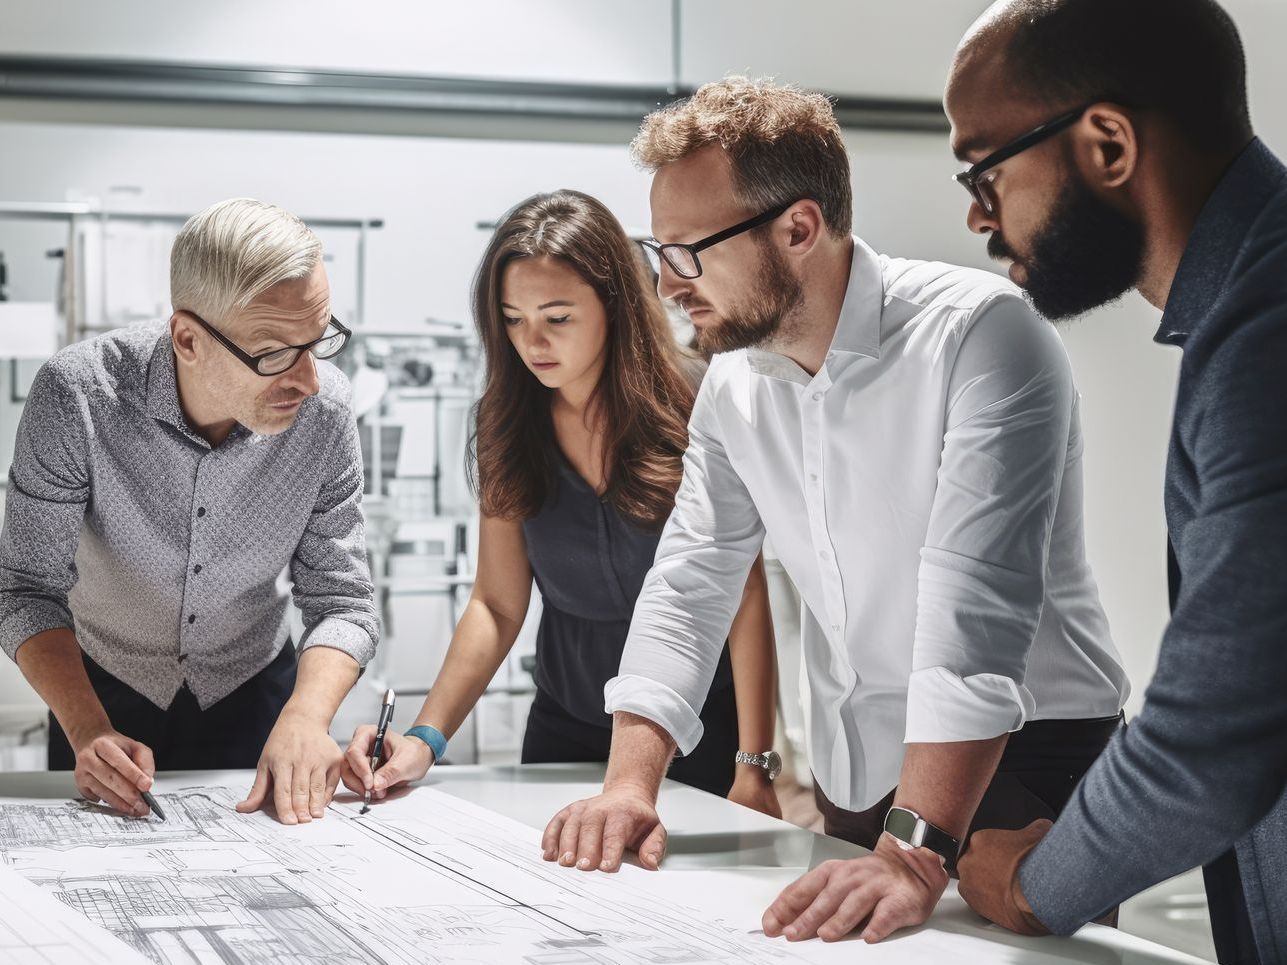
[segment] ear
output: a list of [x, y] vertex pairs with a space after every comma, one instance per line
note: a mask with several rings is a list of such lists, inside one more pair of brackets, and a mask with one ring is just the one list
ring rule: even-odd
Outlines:
[[1139, 163], [1139, 130], [1129, 114], [1117, 105], [1104, 103], [1090, 106], [1076, 128], [1076, 142], [1077, 160], [1090, 184], [1106, 190], [1118, 189], [1128, 183], [1136, 171]]
[[170, 326], [173, 346], [176, 356], [180, 363], [193, 364], [197, 358], [197, 327], [187, 312], [175, 311], [170, 318]]
[[795, 203], [784, 213], [787, 219], [784, 229], [787, 239], [787, 254], [792, 255], [803, 255], [811, 251], [826, 233], [826, 224], [819, 205], [813, 199], [804, 199]]

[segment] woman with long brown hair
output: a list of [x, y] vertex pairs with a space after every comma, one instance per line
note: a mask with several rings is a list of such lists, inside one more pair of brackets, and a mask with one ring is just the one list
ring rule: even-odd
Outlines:
[[[475, 704], [512, 647], [527, 612], [533, 577], [545, 602], [537, 639], [534, 698], [523, 742], [522, 762], [607, 761], [613, 720], [603, 709], [603, 686], [617, 671], [635, 603], [678, 489], [687, 439], [686, 424], [703, 364], [676, 346], [657, 295], [646, 282], [641, 259], [616, 218], [597, 199], [567, 190], [532, 197], [512, 210], [497, 229], [482, 260], [474, 285], [474, 314], [486, 360], [485, 386], [476, 410], [475, 475], [482, 513], [476, 582], [439, 674], [408, 736], [386, 735], [387, 762], [372, 776], [369, 763], [375, 728], [359, 727], [346, 755], [345, 784], [380, 799], [393, 786], [422, 778]], [[733, 763], [739, 749], [758, 755], [772, 746], [776, 682], [772, 631], [762, 564], [756, 561], [700, 717], [705, 730], [697, 749], [673, 763], [668, 776], [777, 816], [781, 812], [763, 768]]]

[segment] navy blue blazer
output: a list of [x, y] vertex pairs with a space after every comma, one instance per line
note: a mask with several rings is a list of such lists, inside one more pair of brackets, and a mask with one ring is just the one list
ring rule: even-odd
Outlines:
[[1226, 173], [1199, 215], [1174, 279], [1157, 339], [1184, 349], [1166, 477], [1165, 508], [1172, 549], [1172, 613], [1143, 710], [1089, 771], [1057, 824], [1021, 867], [1020, 884], [1039, 919], [1054, 932], [1065, 935], [1135, 893], [1235, 849], [1248, 916], [1262, 964], [1287, 962], [1287, 597], [1287, 168], [1258, 140], [1253, 140]]

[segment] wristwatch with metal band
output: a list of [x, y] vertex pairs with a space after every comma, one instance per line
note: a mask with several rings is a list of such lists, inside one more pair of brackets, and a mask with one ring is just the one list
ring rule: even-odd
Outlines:
[[924, 820], [914, 811], [900, 807], [891, 807], [885, 819], [884, 830], [897, 840], [900, 846], [906, 850], [924, 847], [939, 855], [950, 872], [955, 868], [960, 848], [960, 842], [945, 831]]
[[775, 781], [782, 769], [782, 761], [778, 753], [771, 749], [761, 754], [749, 753], [740, 751], [735, 754], [735, 764], [747, 764], [759, 767], [766, 770], [769, 782]]

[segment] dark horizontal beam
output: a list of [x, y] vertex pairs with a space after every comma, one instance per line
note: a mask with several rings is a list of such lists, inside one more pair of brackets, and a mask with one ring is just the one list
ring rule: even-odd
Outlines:
[[[692, 93], [691, 89], [447, 78], [409, 75], [375, 74], [283, 68], [212, 66], [173, 63], [0, 56], [0, 98], [198, 104], [230, 106], [327, 108], [411, 112], [460, 117], [508, 117], [553, 120], [625, 122], [635, 124], [656, 107]], [[943, 133], [948, 127], [941, 107], [936, 101], [841, 97], [834, 99], [838, 121], [847, 128]]]

